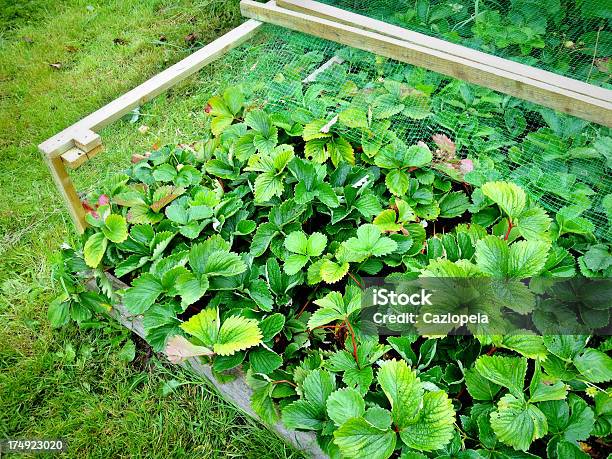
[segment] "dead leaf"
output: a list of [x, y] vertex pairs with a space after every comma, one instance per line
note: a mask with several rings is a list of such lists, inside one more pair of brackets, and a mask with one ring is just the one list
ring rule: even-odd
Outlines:
[[117, 45], [126, 45], [127, 43], [128, 42], [124, 39], [119, 37], [113, 39], [113, 43]]
[[78, 51], [78, 48], [74, 46], [70, 45], [68, 45], [64, 48], [70, 53], [74, 53]]
[[145, 125], [141, 125], [138, 129], [138, 130], [141, 134], [145, 134], [149, 131], [149, 127]]
[[193, 32], [184, 37], [185, 42], [189, 44], [192, 44], [196, 42], [199, 37], [197, 33]]
[[58, 70], [62, 68], [62, 63], [60, 62], [56, 62], [54, 63], [49, 63], [50, 66]]
[[163, 42], [167, 42], [167, 37], [163, 34], [159, 36], [158, 41]]
[[32, 38], [28, 36], [24, 36], [23, 38], [22, 36], [22, 40], [27, 43], [32, 43], [34, 42]]
[[191, 343], [184, 337], [179, 335], [175, 335], [168, 340], [165, 351], [170, 362], [175, 364], [192, 357], [207, 355], [213, 355], [213, 353], [210, 349], [203, 346], [198, 346]]

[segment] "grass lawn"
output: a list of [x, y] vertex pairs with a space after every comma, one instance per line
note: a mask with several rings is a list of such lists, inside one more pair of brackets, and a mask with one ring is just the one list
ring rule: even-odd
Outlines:
[[[0, 185], [3, 197], [0, 201], [0, 438], [43, 438], [62, 437], [68, 440], [68, 457], [300, 457], [273, 434], [242, 416], [210, 390], [204, 382], [159, 360], [142, 345], [137, 346], [134, 360], [127, 362], [132, 349], [124, 344], [130, 337], [118, 325], [86, 330], [71, 325], [61, 330], [51, 330], [46, 319], [47, 305], [56, 293], [51, 277], [54, 254], [61, 243], [77, 237], [35, 145], [204, 45], [241, 22], [237, 1], [211, 0], [30, 0], [26, 1], [0, 0]], [[148, 150], [154, 144], [195, 141], [207, 122], [203, 109], [208, 98], [231, 78], [231, 62], [217, 63], [141, 108], [142, 115], [136, 123], [120, 121], [101, 132], [107, 150], [73, 174], [79, 189], [87, 189], [128, 162], [132, 153]], [[138, 127], [144, 124], [150, 128], [146, 134], [139, 133]], [[195, 34], [193, 41], [184, 37]]]

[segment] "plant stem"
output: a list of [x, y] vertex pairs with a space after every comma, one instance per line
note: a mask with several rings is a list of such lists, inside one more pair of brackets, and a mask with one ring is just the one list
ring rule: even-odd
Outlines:
[[508, 229], [505, 235], [504, 240], [508, 240], [510, 233], [513, 227], [513, 226], [512, 222], [510, 218], [508, 218]]
[[356, 279], [352, 273], [348, 272], [348, 274], [351, 278], [359, 287], [363, 289], [363, 285]]
[[356, 362], [358, 362], [357, 353], [357, 348], [354, 330], [353, 329], [348, 319], [349, 318], [346, 318], [344, 323], [346, 324], [349, 330], [351, 337], [352, 344], [353, 348], [353, 355]]
[[596, 40], [594, 48], [593, 56], [591, 64], [588, 75], [587, 74], [586, 82], [588, 83], [589, 80], [591, 76], [594, 66], [597, 54], [598, 44], [600, 36], [601, 30], [603, 29], [599, 28], [597, 32]]
[[272, 381], [272, 384], [278, 384], [285, 383], [290, 385], [294, 387], [295, 388], [299, 387], [294, 383], [288, 380], [275, 380], [277, 381]]

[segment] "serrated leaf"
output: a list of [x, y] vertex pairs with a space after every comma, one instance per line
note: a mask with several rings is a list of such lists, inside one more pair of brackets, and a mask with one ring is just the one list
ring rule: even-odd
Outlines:
[[401, 429], [414, 421], [421, 406], [421, 402], [423, 395], [423, 387], [419, 380], [416, 376], [416, 372], [411, 370], [407, 365], [405, 361], [390, 360], [383, 363], [378, 372], [377, 379], [383, 391], [391, 403], [392, 415], [395, 424]]
[[305, 400], [297, 400], [283, 408], [282, 413], [282, 419], [284, 424], [288, 429], [313, 430], [320, 430], [324, 426], [325, 420], [325, 412], [320, 408]]
[[491, 425], [498, 439], [504, 443], [509, 445], [518, 450], [527, 451], [533, 441], [544, 436], [548, 431], [548, 427], [546, 417], [535, 405], [522, 401], [510, 394], [506, 394], [498, 403], [497, 410], [491, 413]]
[[385, 176], [385, 183], [390, 192], [397, 196], [403, 196], [408, 189], [410, 181], [406, 173], [398, 169], [393, 169]]
[[336, 263], [328, 259], [323, 259], [320, 263], [319, 272], [320, 278], [324, 281], [331, 284], [335, 283], [342, 279], [348, 272], [350, 267], [348, 262], [340, 263]]
[[523, 211], [518, 217], [514, 223], [523, 237], [528, 240], [545, 240], [550, 238], [547, 234], [552, 221], [541, 207], [533, 207], [533, 208]]
[[387, 209], [382, 212], [374, 219], [373, 224], [377, 226], [382, 232], [395, 231], [399, 231], [402, 227], [402, 225], [396, 222], [397, 215], [394, 209]]
[[132, 282], [132, 286], [125, 291], [123, 298], [124, 306], [133, 314], [142, 314], [153, 305], [159, 296], [163, 291], [163, 287], [159, 279], [155, 276], [145, 272]]
[[102, 231], [106, 237], [108, 239], [112, 242], [117, 243], [121, 243], [127, 239], [128, 235], [127, 223], [125, 219], [122, 215], [114, 214], [110, 214], [106, 219]]
[[466, 387], [471, 397], [476, 400], [481, 400], [488, 401], [492, 400], [502, 387], [482, 377], [474, 368], [465, 371], [465, 377]]
[[590, 382], [597, 383], [604, 383], [612, 380], [612, 359], [606, 354], [598, 350], [590, 348], [588, 348], [574, 358], [574, 364], [581, 374], [585, 376]]
[[356, 389], [346, 388], [334, 392], [329, 396], [326, 403], [328, 416], [338, 426], [342, 425], [351, 418], [362, 417], [365, 413], [365, 403], [363, 397]]
[[475, 363], [475, 368], [481, 376], [498, 385], [508, 388], [512, 394], [519, 398], [523, 398], [523, 389], [525, 377], [527, 369], [527, 359], [517, 357], [491, 356], [483, 355], [478, 358]]
[[367, 115], [365, 111], [357, 108], [351, 107], [339, 113], [339, 121], [346, 126], [350, 128], [368, 128]]
[[438, 202], [440, 210], [440, 217], [447, 218], [453, 218], [461, 215], [469, 208], [469, 200], [464, 192], [452, 192], [443, 196]]
[[346, 458], [361, 459], [386, 459], [391, 456], [395, 448], [396, 440], [396, 433], [388, 429], [384, 430], [377, 428], [362, 418], [353, 418], [346, 422], [338, 429], [334, 433], [334, 442], [340, 449]]
[[315, 406], [316, 408], [324, 411], [326, 408], [326, 403], [329, 396], [335, 389], [335, 380], [333, 375], [327, 371], [319, 369], [315, 369], [308, 373], [301, 385], [303, 394], [306, 400]]
[[309, 261], [309, 257], [305, 255], [291, 254], [285, 260], [283, 269], [287, 275], [293, 275], [299, 272]]
[[216, 354], [223, 355], [231, 355], [238, 351], [246, 349], [259, 344], [262, 342], [262, 334], [257, 325], [257, 321], [253, 319], [249, 319], [239, 316], [232, 316], [223, 322], [220, 328], [217, 341], [213, 347]]
[[324, 120], [320, 119], [316, 119], [309, 123], [304, 126], [303, 135], [302, 133], [303, 139], [307, 142], [316, 139], [331, 137], [331, 134], [325, 132], [321, 132], [321, 129], [328, 123]]
[[452, 438], [454, 429], [455, 415], [451, 401], [445, 392], [441, 391], [429, 392], [424, 394], [422, 402], [422, 407], [416, 419], [411, 423], [400, 430], [400, 437], [407, 446], [420, 451], [432, 451], [440, 449], [447, 445]]
[[263, 347], [259, 347], [249, 352], [249, 361], [252, 371], [256, 373], [268, 374], [277, 369], [282, 365], [283, 361], [282, 357], [276, 353]]
[[269, 316], [264, 319], [259, 323], [259, 327], [262, 333], [262, 339], [265, 343], [270, 340], [279, 333], [283, 328], [285, 324], [285, 316], [280, 313], [276, 313]]
[[200, 341], [208, 348], [212, 349], [218, 338], [219, 330], [219, 317], [217, 308], [206, 308], [197, 314], [191, 317], [188, 321], [184, 322], [180, 325], [181, 329], [190, 335], [196, 338]]
[[209, 279], [205, 276], [198, 277], [191, 272], [187, 272], [178, 276], [174, 285], [176, 292], [181, 298], [181, 304], [183, 309], [199, 300], [206, 292], [209, 286]]
[[338, 166], [342, 162], [346, 162], [353, 165], [355, 164], [355, 160], [354, 151], [352, 146], [349, 141], [342, 137], [337, 137], [339, 138], [334, 138], [327, 143], [327, 150], [334, 166]]
[[274, 196], [280, 196], [284, 190], [284, 186], [282, 177], [276, 176], [274, 172], [264, 172], [259, 174], [255, 181], [255, 200], [260, 203], [269, 201]]
[[87, 240], [84, 246], [84, 258], [86, 263], [89, 267], [96, 268], [100, 263], [104, 255], [108, 243], [107, 239], [103, 233], [93, 233]]
[[203, 267], [203, 272], [209, 276], [235, 276], [244, 272], [247, 268], [241, 257], [237, 254], [232, 252], [219, 251], [215, 251], [208, 254]]
[[519, 216], [525, 207], [526, 203], [526, 193], [517, 185], [510, 182], [486, 182], [481, 188], [483, 194], [497, 204], [502, 210], [502, 211], [512, 219]]

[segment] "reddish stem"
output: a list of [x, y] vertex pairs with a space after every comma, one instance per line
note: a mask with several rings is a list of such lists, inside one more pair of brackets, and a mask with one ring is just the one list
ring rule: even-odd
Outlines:
[[487, 353], [486, 355], [490, 356], [496, 352], [497, 349], [494, 345]]
[[352, 273], [348, 272], [348, 274], [352, 279], [359, 287], [363, 289], [363, 285], [356, 279]]
[[505, 235], [504, 240], [508, 240], [510, 233], [513, 227], [512, 221], [508, 217], [508, 229]]
[[[304, 305], [298, 313], [296, 317], [298, 320], [303, 313], [308, 305], [310, 304], [311, 300], [309, 299]], [[313, 293], [313, 294], [316, 293], [319, 287], [319, 285], [318, 284]]]
[[353, 348], [353, 355], [355, 359], [356, 362], [358, 362], [357, 353], [357, 348], [354, 330], [353, 329], [348, 319], [345, 319], [345, 322], [344, 322], [347, 326], [349, 330], [351, 337], [352, 344]]

